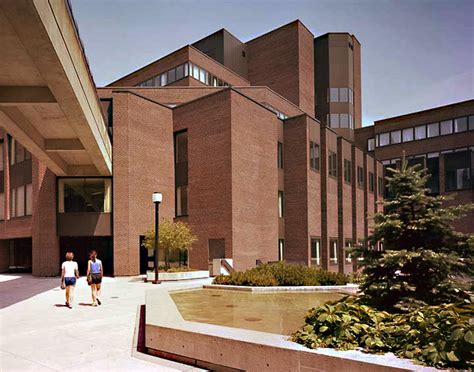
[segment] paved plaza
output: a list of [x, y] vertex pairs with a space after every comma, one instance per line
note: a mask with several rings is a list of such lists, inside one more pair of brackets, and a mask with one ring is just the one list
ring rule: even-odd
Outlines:
[[[65, 305], [64, 292], [59, 287], [59, 278], [36, 278], [29, 275], [19, 274], [15, 275], [0, 275], [0, 371], [7, 371], [173, 371], [195, 371], [200, 370], [186, 365], [137, 353], [133, 346], [138, 306], [145, 303], [145, 290], [154, 287], [149, 283], [143, 283], [140, 277], [104, 278], [101, 306], [93, 307], [89, 288], [84, 277], [79, 279], [75, 292], [74, 309], [68, 309]], [[174, 287], [198, 282], [209, 283], [209, 279], [179, 283], [162, 283], [161, 286]]]

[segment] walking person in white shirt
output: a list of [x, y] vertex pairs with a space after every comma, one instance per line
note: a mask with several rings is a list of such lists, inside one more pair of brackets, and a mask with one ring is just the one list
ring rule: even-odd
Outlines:
[[78, 265], [77, 262], [73, 261], [74, 255], [72, 252], [67, 252], [65, 256], [66, 261], [62, 262], [61, 284], [61, 288], [65, 289], [66, 305], [71, 309], [73, 305], [74, 294], [74, 290], [76, 283], [76, 281], [79, 277]]

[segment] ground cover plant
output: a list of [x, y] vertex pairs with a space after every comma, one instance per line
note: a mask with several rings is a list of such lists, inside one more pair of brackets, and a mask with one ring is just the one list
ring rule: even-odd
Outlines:
[[213, 283], [218, 284], [252, 286], [307, 286], [330, 285], [344, 285], [348, 283], [348, 277], [344, 274], [328, 272], [319, 268], [299, 265], [292, 265], [282, 262], [265, 264], [242, 272], [234, 272], [229, 275], [219, 275], [215, 277]]
[[474, 369], [474, 309], [471, 292], [474, 272], [473, 259], [474, 248], [473, 237], [454, 231], [450, 223], [472, 209], [472, 205], [446, 207], [446, 197], [430, 195], [426, 187], [427, 176], [420, 168], [409, 167], [404, 159], [400, 169], [393, 169], [386, 182], [391, 195], [383, 201], [383, 212], [374, 215], [374, 231], [367, 241], [369, 247], [381, 242], [384, 249], [380, 251], [356, 248], [352, 254], [364, 257], [360, 288], [362, 292], [358, 297], [346, 297], [308, 312], [305, 326], [293, 335], [293, 340], [310, 348], [329, 347], [340, 349], [360, 349], [370, 353], [391, 352], [399, 356], [413, 359], [419, 363], [441, 368]]

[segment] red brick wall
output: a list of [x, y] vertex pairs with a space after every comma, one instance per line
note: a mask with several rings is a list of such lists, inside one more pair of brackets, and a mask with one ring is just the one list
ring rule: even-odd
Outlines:
[[299, 23], [298, 33], [299, 81], [299, 105], [303, 111], [314, 117], [315, 115], [315, 102], [314, 79], [314, 35], [305, 27]]
[[113, 201], [114, 261], [115, 275], [135, 275], [139, 273], [139, 236], [154, 225], [154, 206], [152, 202], [152, 193], [160, 190], [163, 194], [163, 201], [160, 208], [160, 216], [170, 218], [174, 217], [174, 166], [172, 120], [171, 110], [148, 100], [129, 93], [113, 93], [114, 133], [113, 170], [114, 174], [113, 183], [114, 196]]
[[277, 154], [278, 128], [280, 121], [274, 113], [256, 104], [241, 94], [231, 91], [231, 115], [232, 127], [231, 132], [232, 168], [232, 246], [235, 268], [239, 270], [254, 267], [258, 258], [264, 262], [278, 260], [278, 206], [277, 202], [278, 188]]
[[[308, 230], [309, 236], [320, 238], [321, 236], [321, 169], [317, 171], [310, 169], [308, 163]], [[321, 129], [319, 123], [308, 117], [308, 122], [309, 140], [320, 145], [320, 133]], [[311, 257], [311, 251], [308, 254], [309, 261]], [[307, 143], [306, 148], [309, 149], [309, 143]], [[309, 160], [309, 153], [308, 158]]]
[[226, 257], [232, 257], [232, 207], [231, 142], [231, 94], [229, 89], [219, 93], [207, 96], [173, 110], [174, 131], [188, 129], [188, 217], [178, 219], [188, 222], [193, 229], [198, 239], [189, 255], [190, 267], [208, 269], [208, 239], [225, 239]]

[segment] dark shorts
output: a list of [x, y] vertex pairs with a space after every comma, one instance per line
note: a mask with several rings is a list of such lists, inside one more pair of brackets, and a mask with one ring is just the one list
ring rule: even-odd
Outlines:
[[91, 273], [91, 284], [100, 284], [102, 280], [102, 275], [99, 273]]
[[76, 278], [74, 277], [66, 277], [65, 280], [65, 286], [72, 286], [70, 285], [74, 286], [76, 283]]

